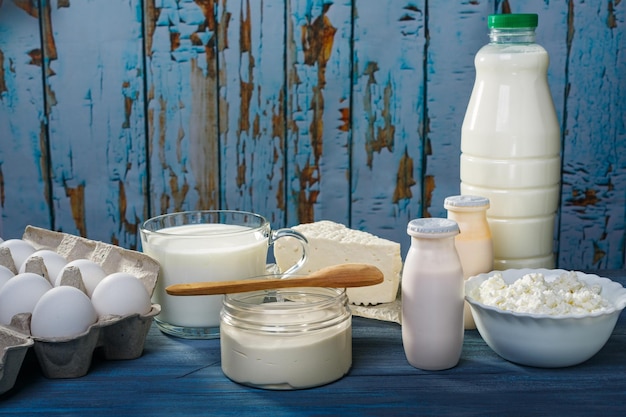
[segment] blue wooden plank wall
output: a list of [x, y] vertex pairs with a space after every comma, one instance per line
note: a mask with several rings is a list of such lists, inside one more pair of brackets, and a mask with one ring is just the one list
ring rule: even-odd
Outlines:
[[405, 231], [408, 220], [423, 216], [444, 216], [443, 198], [459, 192], [459, 151], [461, 123], [474, 79], [473, 55], [487, 40], [486, 16], [495, 12], [536, 12], [541, 16], [537, 39], [550, 53], [549, 81], [563, 132], [563, 188], [555, 241], [560, 268], [623, 268], [625, 261], [626, 171], [626, 2], [615, 0], [441, 1], [411, 0], [0, 0], [0, 235], [6, 239], [20, 236], [28, 223], [134, 248], [139, 246], [138, 227], [145, 218], [162, 213], [190, 209], [224, 208], [256, 211], [268, 217], [276, 228], [326, 218], [400, 242], [405, 253], [410, 243]]

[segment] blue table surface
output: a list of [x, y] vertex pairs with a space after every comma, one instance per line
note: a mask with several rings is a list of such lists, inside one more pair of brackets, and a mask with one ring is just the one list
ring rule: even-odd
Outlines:
[[[595, 416], [626, 415], [626, 313], [622, 313], [612, 336], [601, 351], [585, 363], [570, 368], [544, 369], [521, 366], [503, 360], [488, 347], [475, 329], [466, 331], [461, 360], [456, 368], [435, 372], [416, 369], [408, 364], [403, 351], [400, 325], [357, 317], [353, 318], [353, 364], [349, 374], [340, 380], [321, 387], [295, 391], [269, 391], [242, 386], [229, 380], [221, 372], [219, 340], [184, 340], [164, 335], [153, 325], [147, 337], [143, 357], [128, 361], [104, 361], [96, 351], [89, 375], [74, 379], [47, 379], [42, 376], [31, 348], [13, 389], [0, 396], [0, 415], [151, 415], [281, 416], [294, 415], [316, 416], [473, 415], [489, 416], [498, 415], [586, 415]], [[599, 273], [626, 285], [626, 271], [603, 271]]]

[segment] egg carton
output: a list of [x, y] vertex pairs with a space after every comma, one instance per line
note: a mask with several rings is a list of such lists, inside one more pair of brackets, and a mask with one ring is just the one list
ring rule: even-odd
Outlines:
[[[28, 349], [33, 348], [43, 374], [49, 378], [77, 378], [88, 374], [95, 348], [100, 348], [106, 360], [127, 360], [134, 359], [142, 355], [146, 337], [154, 317], [160, 313], [161, 308], [159, 304], [152, 304], [151, 310], [145, 315], [136, 314], [124, 317], [114, 316], [100, 319], [85, 332], [69, 339], [49, 339], [34, 337], [30, 334], [30, 325], [31, 313], [15, 315], [9, 326], [0, 325], [0, 395], [13, 387]], [[124, 249], [118, 246], [88, 239], [60, 232], [56, 232], [27, 225], [22, 239], [29, 242], [37, 249], [47, 249], [55, 251], [66, 258], [68, 262], [78, 259], [87, 259], [99, 264], [108, 275], [117, 272], [124, 272], [132, 274], [140, 280], [151, 295], [154, 291], [160, 267], [158, 263], [150, 257], [142, 253]], [[0, 255], [0, 264], [7, 263], [5, 259]], [[82, 285], [81, 281], [75, 284], [78, 288]], [[12, 269], [13, 265], [4, 265]]]

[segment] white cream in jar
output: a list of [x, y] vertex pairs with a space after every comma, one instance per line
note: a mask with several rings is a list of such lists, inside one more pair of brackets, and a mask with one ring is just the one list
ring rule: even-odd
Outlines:
[[282, 390], [309, 388], [326, 384], [341, 378], [349, 371], [352, 363], [352, 337], [351, 314], [347, 304], [347, 297], [344, 289], [319, 288], [281, 289], [226, 295], [222, 309], [220, 330], [222, 370], [227, 377], [236, 382], [260, 388]]

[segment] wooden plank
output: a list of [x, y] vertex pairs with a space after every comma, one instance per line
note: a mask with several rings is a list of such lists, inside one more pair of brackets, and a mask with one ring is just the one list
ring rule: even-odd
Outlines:
[[[0, 1], [0, 235], [18, 238], [28, 223], [134, 247], [139, 219], [166, 211], [224, 206], [262, 212], [276, 225], [329, 218], [406, 243], [405, 223], [413, 217], [443, 215], [442, 199], [457, 189], [458, 131], [470, 87], [471, 43], [481, 44], [486, 31], [477, 15], [484, 19], [490, 10], [540, 13], [538, 40], [551, 53], [549, 79], [558, 114], [564, 126], [564, 166], [559, 266], [567, 268], [624, 267], [625, 145], [624, 113], [624, 2], [564, 2], [493, 0], [452, 5], [445, 2], [427, 2], [357, 0], [287, 0], [263, 1], [125, 0], [81, 2], [43, 1]], [[146, 16], [146, 51], [141, 50], [141, 19]], [[44, 51], [39, 40], [39, 18], [44, 30]], [[52, 167], [48, 168], [48, 119]], [[150, 66], [143, 72], [143, 52]], [[453, 18], [455, 25], [440, 24]], [[428, 72], [424, 74], [423, 50]]]
[[[626, 361], [623, 348], [626, 343], [626, 313], [622, 313], [613, 333], [604, 348], [588, 361], [577, 366], [557, 369], [525, 367], [504, 360], [491, 350], [476, 330], [466, 332], [459, 366], [443, 371], [424, 371], [410, 366], [403, 351], [401, 326], [389, 322], [354, 317], [352, 324], [353, 365], [349, 373], [336, 382], [311, 389], [282, 391], [250, 388], [229, 380], [220, 369], [220, 340], [184, 340], [164, 335], [153, 324], [146, 338], [144, 354], [137, 359], [126, 361], [106, 361], [97, 353], [87, 375], [78, 379], [46, 379], [34, 361], [27, 361], [22, 368], [15, 388], [1, 397], [3, 415], [12, 416], [49, 415], [105, 415], [176, 416], [213, 415], [269, 417], [292, 416], [461, 416], [474, 415], [497, 416], [503, 415], [558, 416], [623, 416], [626, 405], [624, 372]], [[607, 276], [625, 286], [626, 278], [623, 271], [607, 271]]]
[[21, 238], [26, 225], [30, 224], [49, 229], [52, 225], [50, 201], [48, 156], [47, 151], [46, 122], [42, 80], [42, 53], [39, 26], [39, 9], [23, 2], [0, 1], [0, 236], [5, 239]]
[[127, 1], [115, 0], [107, 2], [106, 8], [99, 2], [44, 2], [46, 13], [50, 13], [50, 20], [43, 18], [46, 70], [46, 97], [49, 117], [50, 153], [52, 164], [53, 193], [55, 200], [55, 229], [136, 249], [138, 238], [138, 226], [145, 213], [143, 191], [145, 187], [145, 156], [141, 12], [139, 0]]
[[287, 92], [288, 96], [287, 121], [287, 171], [286, 175], [287, 223], [291, 225], [325, 219], [347, 224], [350, 220], [350, 180], [351, 100], [351, 67], [352, 61], [351, 36], [352, 2], [348, 0], [331, 2], [326, 0], [290, 0], [288, 4], [287, 27]]
[[220, 103], [221, 184], [224, 208], [256, 212], [268, 218], [271, 223], [279, 227], [284, 224], [285, 106], [285, 60], [284, 56], [285, 30], [284, 20], [285, 12], [285, 0], [262, 1], [246, 0], [225, 2], [219, 13], [225, 29], [219, 32], [225, 35], [219, 39], [220, 49], [219, 61]]
[[626, 124], [624, 118], [626, 111], [626, 90], [623, 80], [626, 73], [626, 41], [624, 34], [626, 4], [608, 1], [591, 2], [569, 1], [570, 15], [567, 37], [568, 55], [568, 70], [566, 106], [561, 228], [559, 264], [573, 269], [596, 268], [624, 268], [624, 235], [626, 196]]
[[219, 140], [217, 126], [218, 113], [217, 98], [217, 24], [219, 17], [215, 15], [215, 1], [209, 0], [203, 1], [183, 0], [177, 1], [145, 0], [145, 9], [147, 82], [149, 159], [150, 163], [149, 187], [151, 216], [174, 211], [219, 208]]
[[421, 1], [389, 1], [385, 2], [364, 0], [355, 2], [354, 31], [354, 66], [352, 166], [352, 226], [401, 243], [404, 253], [408, 249], [409, 241], [406, 231], [407, 222], [422, 215], [422, 159], [424, 135], [424, 83], [425, 3]]
[[448, 217], [443, 205], [446, 196], [460, 194], [459, 156], [460, 152], [461, 128], [475, 77], [474, 57], [480, 48], [488, 42], [487, 16], [495, 11], [494, 1], [468, 2], [461, 4], [450, 2], [428, 2], [429, 38], [427, 52], [427, 116], [428, 124], [427, 128], [426, 169], [424, 183], [424, 217]]

